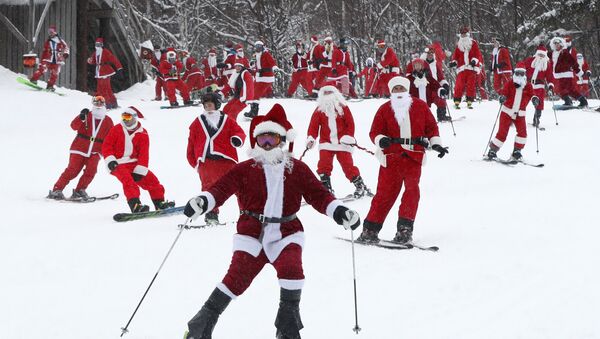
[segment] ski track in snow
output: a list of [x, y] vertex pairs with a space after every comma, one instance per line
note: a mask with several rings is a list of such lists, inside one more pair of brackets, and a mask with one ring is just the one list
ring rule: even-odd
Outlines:
[[[529, 125], [524, 158], [547, 165], [542, 169], [520, 166], [509, 167], [480, 161], [499, 107], [497, 102], [474, 103], [474, 110], [450, 111], [468, 118], [455, 124], [457, 136], [453, 138], [450, 124], [440, 124], [440, 133], [450, 152], [443, 160], [430, 153], [421, 178], [421, 199], [414, 232], [415, 243], [441, 247], [437, 253], [414, 250], [394, 251], [360, 246], [356, 250], [360, 338], [528, 338], [600, 338], [596, 317], [600, 304], [600, 257], [595, 250], [599, 233], [597, 215], [600, 161], [593, 154], [600, 122], [600, 114], [579, 111], [557, 112], [560, 125], [556, 127], [550, 101], [543, 114], [539, 156], [535, 151], [535, 130]], [[112, 214], [129, 210], [124, 197], [87, 204], [63, 204], [43, 199], [67, 164], [69, 146], [75, 135], [68, 124], [83, 107], [89, 107], [90, 95], [61, 88], [66, 97], [31, 90], [15, 82], [16, 75], [0, 67], [0, 94], [5, 104], [0, 133], [2, 152], [0, 205], [5, 213], [0, 226], [0, 266], [3, 272], [0, 291], [0, 338], [117, 338], [175, 237], [185, 216], [121, 223], [112, 222]], [[233, 226], [185, 231], [129, 328], [128, 339], [181, 338], [190, 320], [226, 272], [230, 261]], [[298, 213], [308, 236], [303, 257], [306, 279], [301, 308], [304, 325], [303, 338], [352, 338], [354, 322], [351, 247], [334, 237], [350, 235], [327, 217], [306, 206]], [[150, 168], [166, 187], [166, 197], [182, 204], [200, 191], [199, 177], [185, 160], [188, 126], [201, 110], [196, 107], [160, 111], [161, 103], [140, 100], [153, 97], [153, 82], [147, 81], [117, 95], [121, 106], [136, 105], [147, 118], [141, 122], [150, 133]], [[274, 321], [278, 307], [279, 289], [274, 269], [268, 265], [244, 294], [231, 303], [215, 328], [214, 338], [272, 338], [275, 334]], [[283, 105], [299, 135], [295, 145], [296, 157], [302, 152], [309, 118], [317, 103], [293, 99], [262, 100], [260, 111], [264, 115], [276, 101]], [[375, 149], [367, 136], [373, 116], [383, 99], [350, 103], [357, 127], [356, 138], [360, 146]], [[353, 154], [367, 185], [375, 191], [378, 172], [377, 159], [358, 149]], [[87, 191], [98, 196], [122, 191], [120, 185], [99, 162], [98, 175]], [[354, 191], [336, 163], [332, 178], [334, 189], [341, 196]], [[390, 213], [380, 235], [385, 239], [394, 237], [398, 200]], [[237, 219], [236, 199], [230, 199], [221, 210], [221, 221]], [[364, 219], [369, 209], [370, 199], [349, 203]], [[508, 159], [515, 133], [514, 127], [499, 155]], [[315, 169], [318, 152], [312, 149], [303, 159]], [[249, 124], [240, 113], [239, 123], [247, 130]], [[120, 109], [108, 113], [118, 123]], [[142, 193], [142, 201], [150, 203], [147, 193]], [[69, 196], [75, 181], [64, 190]]]

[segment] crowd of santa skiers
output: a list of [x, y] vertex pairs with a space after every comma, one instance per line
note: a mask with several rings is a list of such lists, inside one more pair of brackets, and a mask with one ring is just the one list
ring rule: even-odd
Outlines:
[[[142, 56], [150, 61], [156, 76], [156, 99], [162, 99], [163, 92], [174, 106], [177, 102], [175, 94], [179, 91], [185, 103], [192, 100], [190, 92], [206, 90], [199, 96], [204, 109], [189, 127], [186, 161], [198, 174], [203, 193], [188, 202], [184, 210], [186, 216], [195, 219], [204, 214], [207, 224], [219, 224], [218, 209], [230, 196], [236, 195], [240, 213], [234, 238], [234, 251], [229, 269], [196, 316], [188, 324], [187, 339], [210, 338], [219, 316], [233, 299], [242, 294], [268, 262], [275, 268], [281, 289], [281, 299], [275, 325], [279, 339], [297, 339], [303, 326], [299, 315], [299, 302], [304, 280], [302, 261], [304, 230], [297, 214], [303, 200], [347, 229], [355, 229], [361, 224], [359, 215], [335, 197], [330, 176], [334, 158], [338, 161], [346, 178], [355, 185], [354, 199], [371, 194], [353, 160], [352, 151], [357, 147], [353, 114], [346, 99], [355, 95], [349, 76], [354, 70], [345, 46], [336, 46], [328, 36], [322, 46], [314, 36], [307, 51], [299, 43], [292, 59], [294, 70], [288, 95], [292, 95], [299, 85], [316, 98], [317, 107], [312, 114], [306, 135], [305, 152], [318, 146], [317, 178], [309, 167], [292, 156], [297, 135], [282, 106], [276, 103], [266, 115], [258, 115], [258, 101], [271, 91], [277, 66], [262, 42], [256, 42], [253, 66], [245, 57], [243, 45], [231, 46], [224, 61], [218, 63], [214, 49], [198, 64], [190, 55], [182, 55], [173, 49], [162, 50], [143, 45]], [[369, 136], [376, 148], [375, 156], [380, 163], [377, 187], [357, 241], [365, 243], [379, 243], [378, 235], [394, 203], [404, 187], [396, 221], [397, 231], [393, 241], [399, 244], [410, 244], [420, 197], [421, 168], [426, 150], [431, 149], [442, 159], [449, 151], [443, 147], [436, 120], [429, 107], [436, 104], [438, 122], [447, 120], [446, 97], [451, 95], [449, 84], [444, 78], [444, 51], [435, 43], [402, 70], [395, 52], [381, 40], [377, 43], [380, 53], [376, 61], [371, 59], [359, 75], [367, 77], [365, 91], [390, 98], [374, 114]], [[90, 109], [82, 109], [70, 124], [77, 133], [71, 146], [69, 164], [50, 192], [49, 198], [64, 199], [63, 188], [84, 170], [71, 198], [88, 199], [86, 188], [93, 179], [101, 156], [109, 172], [121, 183], [132, 213], [145, 212], [151, 208], [140, 201], [140, 188], [148, 191], [156, 210], [174, 207], [174, 202], [165, 200], [165, 189], [149, 167], [149, 134], [142, 126], [143, 113], [133, 106], [123, 110], [120, 123], [115, 125], [106, 114], [110, 99], [97, 94]], [[511, 124], [517, 128], [512, 158], [518, 162], [526, 142], [525, 110], [530, 100], [535, 107], [534, 124], [539, 122], [547, 89], [561, 96], [569, 105], [572, 97], [587, 106], [585, 89], [590, 73], [566, 38], [553, 38], [551, 53], [541, 44], [532, 56], [513, 65], [509, 50], [495, 38], [491, 66], [495, 90], [501, 104], [499, 129], [489, 145], [488, 157], [493, 160], [505, 141]], [[469, 109], [475, 99], [477, 87], [482, 82], [483, 58], [477, 42], [464, 27], [448, 65], [458, 71], [453, 94], [455, 108], [459, 108], [464, 94]], [[95, 54], [87, 61], [96, 67], [99, 81], [113, 75], [107, 65], [117, 72], [121, 67], [108, 65], [98, 39]], [[246, 116], [252, 119], [248, 132], [237, 123], [237, 116], [249, 104], [251, 108]], [[249, 160], [238, 162], [238, 152], [249, 137]], [[51, 64], [37, 72], [55, 69]], [[231, 97], [222, 108], [223, 97]], [[111, 87], [109, 82], [99, 88]]]

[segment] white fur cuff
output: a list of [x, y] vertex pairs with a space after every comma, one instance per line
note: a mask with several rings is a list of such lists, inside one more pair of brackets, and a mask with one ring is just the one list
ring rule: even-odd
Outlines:
[[355, 145], [356, 143], [356, 139], [353, 137], [349, 135], [343, 135], [340, 139], [340, 143], [348, 145]]
[[374, 139], [374, 143], [377, 147], [381, 147], [379, 145], [380, 140], [385, 137], [387, 136], [383, 135], [377, 135]]
[[337, 200], [334, 200], [327, 206], [326, 211], [326, 215], [330, 217], [331, 218], [333, 218], [333, 213], [334, 215], [335, 210], [338, 206], [342, 206], [343, 204], [341, 201], [336, 199]]
[[148, 168], [140, 165], [138, 165], [134, 168], [133, 173], [139, 174], [143, 176], [147, 175], [148, 171], [149, 171]]

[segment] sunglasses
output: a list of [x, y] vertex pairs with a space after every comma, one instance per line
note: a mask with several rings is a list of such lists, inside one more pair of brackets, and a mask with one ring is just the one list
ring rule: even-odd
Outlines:
[[134, 119], [135, 118], [134, 115], [133, 115], [129, 113], [122, 113], [121, 116], [122, 120], [125, 121], [130, 121]]
[[517, 76], [525, 76], [526, 74], [526, 72], [524, 71], [516, 71], [513, 73]]
[[279, 134], [275, 133], [265, 133], [258, 135], [256, 138], [256, 142], [258, 146], [264, 149], [271, 149], [277, 146], [282, 142], [282, 138]]

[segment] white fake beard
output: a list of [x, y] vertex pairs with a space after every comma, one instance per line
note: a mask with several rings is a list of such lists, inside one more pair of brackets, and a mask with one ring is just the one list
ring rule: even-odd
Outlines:
[[518, 76], [513, 74], [513, 82], [520, 85], [521, 89], [522, 88], [526, 85], [527, 81], [527, 77], [525, 76]]
[[130, 126], [128, 126], [123, 122], [122, 122], [125, 127], [128, 131], [133, 131], [138, 128], [139, 124], [139, 123], [136, 119], [135, 123]]
[[96, 119], [102, 119], [105, 117], [107, 110], [105, 106], [101, 107], [93, 107], [91, 111], [92, 112], [92, 116]]
[[209, 56], [208, 59], [208, 63], [209, 67], [216, 67], [217, 61], [216, 55], [214, 56]]
[[98, 55], [102, 53], [102, 49], [104, 48], [101, 47], [95, 47], [96, 54]]
[[220, 111], [216, 110], [214, 111], [206, 111], [202, 114], [205, 116], [206, 120], [211, 127], [215, 129], [217, 129], [220, 118], [221, 118]]
[[395, 117], [398, 123], [400, 124], [405, 120], [408, 115], [409, 110], [412, 103], [412, 98], [408, 92], [404, 92], [400, 93], [391, 93], [391, 105], [394, 112]]
[[582, 59], [577, 59], [577, 62], [580, 68], [580, 70], [583, 66], [583, 64], [584, 60]]
[[535, 55], [531, 65], [533, 67], [531, 68], [537, 69], [540, 71], [545, 71], [547, 68], [548, 63], [549, 59], [547, 56], [540, 57], [539, 55]]
[[51, 38], [52, 41], [56, 43], [59, 43], [60, 42], [60, 38], [57, 36], [55, 36]]
[[282, 144], [268, 151], [264, 149], [257, 145], [255, 147], [248, 150], [248, 155], [260, 164], [273, 165], [278, 164], [284, 162], [287, 169], [291, 169], [293, 163], [291, 160], [291, 154], [287, 151], [282, 148], [287, 146], [284, 142]]
[[424, 75], [422, 78], [414, 77], [414, 81], [413, 82], [414, 86], [418, 88], [420, 87], [424, 87], [428, 85], [429, 83], [426, 77]]
[[472, 39], [469, 37], [463, 37], [459, 38], [457, 45], [460, 50], [460, 51], [464, 52], [470, 50], [472, 46]]
[[343, 110], [342, 103], [346, 103], [344, 99], [340, 93], [333, 93], [335, 94], [324, 95], [320, 95], [317, 100], [318, 104], [318, 109], [323, 112], [328, 116], [333, 116], [337, 114], [343, 115]]
[[232, 74], [231, 75], [228, 81], [228, 83], [229, 87], [235, 90], [235, 85], [238, 77], [240, 76], [241, 72], [237, 72], [237, 71]]
[[237, 53], [237, 57], [242, 58], [244, 57], [244, 52], [242, 51], [238, 52]]

